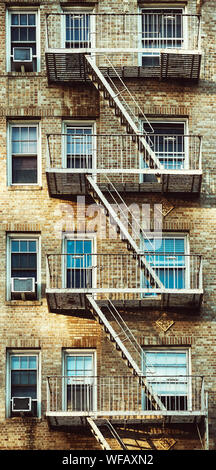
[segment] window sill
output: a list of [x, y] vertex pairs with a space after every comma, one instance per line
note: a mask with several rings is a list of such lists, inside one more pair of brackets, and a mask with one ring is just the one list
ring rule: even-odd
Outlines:
[[6, 188], [10, 191], [36, 191], [44, 189], [39, 185], [11, 185]]
[[13, 416], [9, 417], [10, 416], [6, 417], [6, 419], [8, 422], [8, 423], [12, 421], [18, 421], [22, 420], [23, 422], [24, 418], [26, 420], [32, 420], [30, 421], [34, 420], [36, 422], [40, 422], [42, 421], [42, 417], [31, 416], [27, 416], [27, 414], [25, 417], [21, 416], [11, 417]]
[[5, 301], [5, 305], [8, 306], [40, 306], [42, 305], [42, 301], [38, 300], [25, 300], [27, 301], [21, 300], [7, 300], [9, 301]]
[[12, 77], [27, 77], [25, 76], [36, 77], [45, 76], [46, 74], [45, 72], [33, 71], [18, 72], [14, 71], [8, 71], [6, 72], [7, 76]]

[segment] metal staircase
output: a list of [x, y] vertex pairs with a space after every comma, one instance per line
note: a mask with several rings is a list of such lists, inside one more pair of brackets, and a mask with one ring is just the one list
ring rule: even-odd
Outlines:
[[[85, 55], [86, 67], [88, 75], [94, 85], [98, 90], [104, 99], [108, 100], [110, 108], [111, 108], [116, 116], [120, 119], [121, 125], [125, 126], [126, 130], [128, 134], [134, 134], [138, 136], [138, 140], [141, 152], [144, 148], [146, 152], [146, 161], [150, 168], [161, 168], [161, 165], [158, 159], [148, 143], [141, 135], [139, 121], [124, 95], [126, 90], [129, 95], [130, 101], [133, 101], [141, 114], [146, 119], [144, 114], [138, 106], [128, 89], [116, 71], [116, 77], [121, 81], [122, 87], [121, 91], [115, 85], [113, 80], [111, 78], [112, 87], [103, 74], [96, 65], [94, 58], [88, 55]], [[152, 129], [149, 122], [148, 124], [152, 133]], [[112, 66], [114, 70], [116, 69]]]
[[120, 449], [127, 450], [127, 446], [126, 446], [121, 438], [115, 428], [110, 421], [111, 420], [105, 419], [95, 420], [92, 418], [87, 418], [87, 422], [89, 425], [92, 433], [101, 446], [102, 450], [112, 450], [112, 449], [107, 441], [104, 436], [102, 430], [100, 430], [100, 427], [105, 428], [108, 432], [110, 436], [113, 440], [113, 437], [118, 444], [119, 444], [120, 448]]
[[[141, 369], [136, 362], [129, 351], [123, 343], [127, 340], [134, 346], [137, 352], [139, 346], [129, 329], [124, 322], [121, 326], [119, 319], [121, 318], [118, 311], [110, 300], [108, 300], [108, 310], [112, 313], [112, 317], [116, 322], [120, 326], [121, 332], [120, 334], [115, 331], [108, 320], [106, 316], [98, 305], [96, 300], [90, 295], [86, 295], [87, 299], [89, 303], [90, 309], [92, 314], [103, 327], [105, 332], [109, 338], [112, 343], [114, 344], [116, 349], [120, 354], [122, 358], [131, 371], [134, 376], [136, 376], [138, 381], [144, 392], [146, 396], [151, 402], [153, 406], [156, 410], [166, 410], [163, 404], [157, 395], [153, 391], [150, 385], [145, 378]], [[123, 336], [122, 338], [119, 336]], [[141, 354], [140, 357], [141, 360]]]
[[101, 432], [99, 428], [95, 422], [92, 418], [88, 417], [87, 420], [87, 422], [89, 425], [92, 433], [101, 446], [103, 450], [111, 450], [111, 449], [108, 443]]
[[[94, 199], [96, 203], [101, 203], [105, 208], [107, 212], [112, 218], [115, 222], [124, 237], [124, 239], [127, 243], [128, 249], [133, 251], [135, 253], [140, 255], [141, 251], [135, 240], [133, 239], [124, 223], [122, 221], [97, 184], [92, 176], [86, 174], [86, 178], [89, 184], [89, 192]], [[144, 270], [144, 274], [146, 278], [149, 282], [151, 286], [156, 286], [163, 290], [164, 290], [164, 286], [155, 272], [147, 261], [145, 256], [141, 256], [140, 259], [141, 264], [141, 268]]]
[[[142, 370], [140, 366], [143, 358], [143, 351], [130, 330], [114, 305], [108, 298], [107, 301], [107, 311], [115, 325], [115, 330], [111, 325], [107, 317], [97, 303], [93, 296], [86, 295], [90, 308], [92, 314], [103, 327], [106, 334], [132, 373], [136, 377], [146, 396], [156, 410], [164, 410], [165, 408], [159, 397], [153, 391], [143, 374]], [[121, 89], [118, 88], [115, 82], [110, 76], [106, 78], [100, 71], [92, 57], [86, 55], [85, 57], [87, 74], [104, 99], [108, 101], [110, 107], [114, 113], [120, 120], [121, 125], [125, 126], [127, 134], [136, 134], [139, 148], [146, 156], [146, 161], [149, 167], [160, 168], [160, 163], [155, 154], [145, 139], [140, 134], [139, 120], [125, 98], [125, 94], [129, 95], [129, 101], [134, 103], [134, 99], [113, 66], [110, 64], [113, 71], [113, 79], [118, 78], [120, 81]], [[97, 204], [101, 203], [105, 207], [106, 213], [115, 223], [118, 231], [121, 232], [122, 238], [127, 244], [127, 248], [136, 254], [140, 254], [140, 249], [136, 242], [129, 232], [125, 222], [128, 222], [128, 207], [106, 175], [107, 184], [103, 191], [100, 189], [93, 176], [86, 175], [88, 190]], [[140, 259], [141, 268], [144, 270], [144, 275], [151, 285], [157, 286], [164, 290], [164, 287], [160, 280], [143, 255]], [[126, 448], [112, 424], [107, 420], [106, 425], [110, 433], [117, 441], [122, 449]], [[136, 231], [136, 238], [139, 239], [141, 233], [146, 236], [135, 219]], [[120, 212], [120, 217], [108, 200], [105, 193], [109, 194], [116, 207]], [[129, 350], [129, 348], [133, 350], [133, 358]], [[110, 192], [110, 184], [113, 188]], [[137, 113], [141, 114], [139, 108]]]

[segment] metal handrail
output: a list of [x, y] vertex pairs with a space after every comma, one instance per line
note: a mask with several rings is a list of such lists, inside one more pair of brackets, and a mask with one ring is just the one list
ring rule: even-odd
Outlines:
[[[138, 37], [141, 33], [138, 20], [150, 14], [152, 18], [156, 17], [163, 18], [165, 21], [168, 17], [167, 12], [156, 13], [152, 11], [151, 13], [144, 11], [140, 13], [114, 13], [100, 12], [96, 13], [92, 12], [80, 12], [80, 17], [83, 18], [87, 16], [93, 19], [93, 22], [97, 23], [97, 19], [104, 24], [107, 18], [108, 34], [107, 38], [104, 35], [104, 31], [100, 39], [105, 38], [106, 41], [112, 37], [110, 32], [116, 25], [115, 21], [119, 18], [121, 21], [122, 33], [128, 36], [128, 32], [134, 36], [136, 33]], [[192, 25], [194, 35], [193, 39], [195, 48], [198, 48], [200, 43], [201, 15], [199, 14], [173, 13], [171, 16], [175, 18], [180, 17], [187, 22], [196, 22], [196, 24]], [[48, 23], [50, 18], [66, 17], [68, 15], [72, 17], [76, 12], [51, 12], [46, 14], [46, 25], [47, 47], [49, 50], [50, 46], [49, 27]], [[85, 43], [85, 47], [97, 51], [97, 48], [92, 46], [90, 42], [92, 37], [96, 36], [100, 32], [99, 30], [101, 25], [96, 25], [96, 30], [92, 31], [88, 31], [88, 25], [84, 29], [90, 36], [86, 39], [85, 37], [80, 40], [78, 38], [78, 42]], [[134, 30], [134, 25], [129, 27], [132, 29], [128, 31], [128, 22], [131, 18], [133, 22], [137, 20], [137, 31]], [[182, 37], [172, 38], [164, 38], [178, 41], [183, 39]], [[115, 47], [117, 49], [121, 47], [119, 40]], [[112, 48], [112, 41], [110, 41], [110, 46], [106, 49]], [[113, 24], [109, 21], [113, 19]], [[150, 39], [152, 40], [152, 35]]]
[[[201, 170], [202, 136], [189, 134], [180, 135], [160, 134], [155, 133], [153, 134], [90, 134], [82, 135], [78, 134], [56, 133], [49, 133], [47, 136], [47, 164], [48, 168], [68, 168], [66, 160], [68, 157], [73, 167], [73, 159], [82, 157], [86, 159], [86, 169], [100, 173], [106, 170], [119, 171], [133, 170], [143, 174], [149, 170], [148, 161], [148, 154], [146, 150], [140, 148], [140, 139], [144, 139], [154, 152], [157, 160], [161, 161], [161, 166], [160, 170], [155, 164], [153, 169], [155, 172], [164, 170], [172, 172], [174, 170], [180, 173], [184, 170]], [[71, 153], [66, 151], [67, 144], [76, 146], [78, 142], [82, 147], [78, 153], [76, 149], [71, 148]], [[108, 158], [110, 154], [115, 156], [115, 163], [113, 166], [113, 160]], [[168, 142], [171, 137], [175, 137], [178, 142]], [[182, 164], [178, 166], [177, 162], [178, 158], [182, 158]], [[82, 166], [80, 162], [80, 168], [75, 170], [82, 170]], [[182, 151], [177, 150], [180, 144]], [[62, 162], [64, 157], [65, 163]]]

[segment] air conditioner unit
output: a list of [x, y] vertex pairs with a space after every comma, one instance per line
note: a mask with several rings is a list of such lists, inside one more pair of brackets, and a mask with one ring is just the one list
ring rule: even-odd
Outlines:
[[32, 48], [30, 47], [14, 47], [13, 50], [12, 60], [16, 71], [21, 71], [23, 66], [26, 71], [33, 71], [33, 67]]
[[32, 401], [31, 397], [12, 397], [12, 412], [31, 412], [32, 406]]
[[24, 293], [35, 292], [35, 278], [31, 277], [25, 278], [13, 277], [15, 278], [11, 278], [11, 292], [14, 293]]

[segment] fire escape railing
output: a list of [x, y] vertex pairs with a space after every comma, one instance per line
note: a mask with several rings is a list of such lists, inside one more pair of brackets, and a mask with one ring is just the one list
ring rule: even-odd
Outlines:
[[[73, 50], [74, 53], [84, 50], [90, 52], [105, 52], [111, 54], [117, 52], [121, 53], [126, 51], [130, 55], [138, 52], [167, 49], [196, 50], [200, 49], [200, 15], [183, 14], [175, 13], [170, 14], [166, 13], [107, 13], [48, 13], [46, 16], [46, 23], [47, 49], [65, 50], [69, 51]], [[126, 65], [132, 61], [126, 56], [123, 62]]]
[[[202, 256], [193, 254], [159, 253], [148, 252], [140, 254], [132, 253], [126, 254], [119, 253], [87, 254], [47, 254], [47, 289], [80, 292], [97, 293], [97, 299], [104, 299], [108, 293], [111, 299], [120, 298], [126, 295], [128, 299], [134, 299], [139, 298], [143, 295], [158, 294], [168, 292], [189, 292], [201, 292], [203, 287], [202, 282]], [[146, 276], [145, 268], [143, 265], [143, 257], [145, 257], [148, 263], [162, 283], [163, 289], [159, 287], [151, 286]]]
[[51, 376], [47, 377], [47, 413], [61, 413], [61, 412], [78, 415], [83, 413], [100, 417], [106, 415], [133, 416], [137, 414], [141, 416], [150, 413], [159, 415], [176, 414], [205, 413], [204, 378], [201, 376], [190, 375], [168, 376], [162, 376], [155, 374], [151, 374], [143, 377], [164, 404], [164, 410], [155, 408], [150, 400], [148, 400], [140, 382], [133, 375], [123, 376]]
[[[47, 171], [58, 170], [65, 170], [66, 172], [81, 173], [96, 173], [102, 180], [102, 175], [108, 173], [118, 180], [117, 176], [121, 179], [125, 173], [127, 179], [138, 175], [149, 174], [165, 174], [169, 173], [178, 174], [202, 169], [202, 137], [198, 135], [143, 134], [138, 135], [118, 134], [100, 134], [84, 135], [60, 133], [47, 134]], [[160, 169], [153, 161], [150, 169], [148, 162], [149, 155], [146, 149], [141, 146], [140, 141], [141, 136], [155, 153], [156, 159], [160, 161]]]

